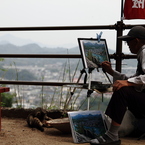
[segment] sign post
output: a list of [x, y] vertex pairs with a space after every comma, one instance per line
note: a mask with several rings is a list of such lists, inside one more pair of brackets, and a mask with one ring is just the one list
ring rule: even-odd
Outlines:
[[1, 93], [8, 92], [10, 91], [10, 88], [6, 87], [0, 87], [0, 132], [1, 130], [1, 124], [2, 112], [1, 110], [2, 106], [2, 102]]

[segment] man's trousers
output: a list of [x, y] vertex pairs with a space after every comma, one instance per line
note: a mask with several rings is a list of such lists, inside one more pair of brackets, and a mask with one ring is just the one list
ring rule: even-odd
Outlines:
[[120, 124], [121, 124], [122, 121], [124, 116], [127, 109], [131, 111], [137, 119], [138, 118], [145, 118], [145, 92], [140, 92], [136, 91], [134, 87], [132, 86], [128, 86], [130, 87], [123, 87], [117, 91], [114, 92], [108, 105], [105, 114], [108, 116], [114, 121]]

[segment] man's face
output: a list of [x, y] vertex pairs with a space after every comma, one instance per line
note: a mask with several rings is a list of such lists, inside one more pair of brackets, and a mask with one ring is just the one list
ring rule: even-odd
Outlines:
[[131, 53], [136, 54], [137, 54], [138, 50], [139, 50], [137, 38], [133, 38], [131, 39], [130, 39], [126, 41]]

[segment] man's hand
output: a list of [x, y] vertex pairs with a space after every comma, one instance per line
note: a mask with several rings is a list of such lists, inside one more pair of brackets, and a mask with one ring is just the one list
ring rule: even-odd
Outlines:
[[112, 76], [113, 76], [113, 72], [114, 72], [111, 66], [111, 63], [107, 61], [103, 61], [105, 62], [102, 62], [101, 67], [102, 65], [103, 70]]
[[115, 83], [113, 85], [113, 92], [116, 91], [125, 86], [136, 86], [136, 84], [128, 82], [127, 80], [119, 80], [115, 81]]

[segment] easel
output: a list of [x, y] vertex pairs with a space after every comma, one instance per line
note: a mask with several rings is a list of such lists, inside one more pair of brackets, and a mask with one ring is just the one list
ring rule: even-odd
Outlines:
[[[88, 90], [87, 95], [88, 101], [87, 110], [89, 110], [90, 106], [90, 97], [93, 92], [94, 91], [96, 90], [91, 89], [91, 83], [92, 75], [92, 71], [96, 68], [88, 68], [89, 77]], [[106, 72], [102, 69], [108, 80], [109, 80], [110, 84], [112, 84], [112, 83]], [[103, 92], [99, 92], [102, 94], [102, 102], [103, 100]], [[97, 69], [99, 72], [98, 68]]]
[[[84, 67], [84, 69], [82, 70], [80, 75], [77, 81], [76, 85], [78, 85], [79, 81], [85, 71], [86, 75], [84, 79], [84, 84], [86, 84], [87, 77], [87, 73], [86, 73], [85, 69], [88, 69], [89, 79], [87, 88], [88, 90], [87, 95], [88, 103], [87, 110], [89, 110], [90, 106], [90, 95], [94, 92], [92, 91], [96, 91], [91, 87], [92, 71], [95, 69], [97, 69], [98, 72], [100, 70], [98, 69], [102, 66], [100, 64], [101, 62], [98, 63], [98, 60], [100, 59], [91, 56], [92, 54], [92, 52], [91, 52], [88, 54], [90, 58], [94, 60], [92, 61], [91, 59], [91, 61], [85, 57], [84, 46], [83, 44], [86, 44], [84, 43], [82, 42], [85, 40], [89, 41], [88, 40], [94, 41], [94, 38], [93, 40], [92, 38], [88, 39], [78, 38], [79, 44], [79, 45], [81, 51]], [[77, 87], [78, 88], [86, 89], [83, 85], [82, 87], [76, 86], [72, 86], [74, 87], [73, 91], [70, 92], [70, 96], [71, 95], [69, 99], [68, 99], [66, 104], [65, 105], [64, 110], [66, 109], [70, 101], [71, 100], [74, 93]], [[98, 42], [99, 44], [101, 40], [102, 31], [99, 35], [97, 33], [97, 39], [96, 38], [95, 41], [97, 40]], [[92, 41], [90, 45], [89, 43], [87, 47], [86, 45], [87, 50], [92, 44], [93, 47], [93, 48], [97, 46], [94, 46], [94, 42], [92, 43]], [[111, 84], [112, 84], [108, 76], [105, 71], [103, 71], [109, 80]], [[105, 51], [108, 55], [108, 52], [106, 50], [106, 46], [102, 48], [105, 48]], [[106, 42], [103, 38], [104, 42], [104, 45], [106, 45]], [[87, 62], [91, 64], [89, 65], [87, 65]], [[103, 92], [102, 94], [102, 99], [103, 97]], [[70, 87], [71, 89], [71, 86], [67, 86]], [[87, 45], [88, 42], [86, 42]], [[106, 57], [108, 58], [107, 55]], [[103, 99], [102, 100], [103, 102]]]
[[[68, 101], [67, 99], [67, 102], [64, 108], [64, 112], [62, 113], [65, 113], [67, 106], [68, 108], [69, 103], [73, 96], [76, 89], [77, 88], [85, 89], [89, 90], [87, 92], [87, 102], [88, 100], [87, 105], [87, 110], [89, 110], [90, 106], [90, 99], [91, 95], [93, 92], [94, 91], [98, 92], [98, 93], [102, 94], [102, 103], [103, 101], [103, 93], [105, 92], [101, 92], [95, 89], [92, 89], [91, 85], [92, 75], [92, 71], [96, 68], [88, 68], [88, 72], [89, 76], [88, 79], [89, 77], [88, 81], [88, 85], [89, 86], [85, 87], [87, 79], [87, 73], [85, 69], [83, 69], [80, 71], [80, 75], [76, 83], [76, 85], [72, 86], [74, 85], [69, 86], [71, 85], [66, 85], [66, 87], [74, 88], [73, 89], [73, 91], [70, 91], [70, 97]], [[84, 73], [85, 73], [84, 82], [84, 86], [80, 86], [78, 85], [81, 78]], [[107, 77], [110, 83], [112, 84], [112, 83], [108, 76], [106, 72], [103, 71]], [[97, 69], [96, 67], [97, 71], [99, 71], [98, 68]]]
[[[93, 92], [93, 90], [91, 88], [91, 82], [92, 76], [92, 72], [95, 68], [88, 68], [89, 78], [88, 93], [87, 91], [88, 105], [87, 110], [89, 110], [90, 106], [90, 96]], [[100, 32], [100, 34], [96, 34], [96, 36], [98, 40], [99, 43], [103, 32]], [[112, 84], [111, 80], [110, 79], [105, 71], [105, 70], [102, 69], [102, 70], [111, 84]], [[103, 100], [103, 92], [102, 94], [102, 102]], [[100, 70], [98, 69], [99, 67], [96, 68], [97, 70], [98, 71]]]
[[92, 75], [92, 71], [95, 69], [93, 68], [88, 68], [89, 78], [88, 88], [87, 97], [88, 101], [87, 110], [89, 110], [90, 106], [90, 97], [93, 92], [93, 90], [91, 88], [91, 83]]

